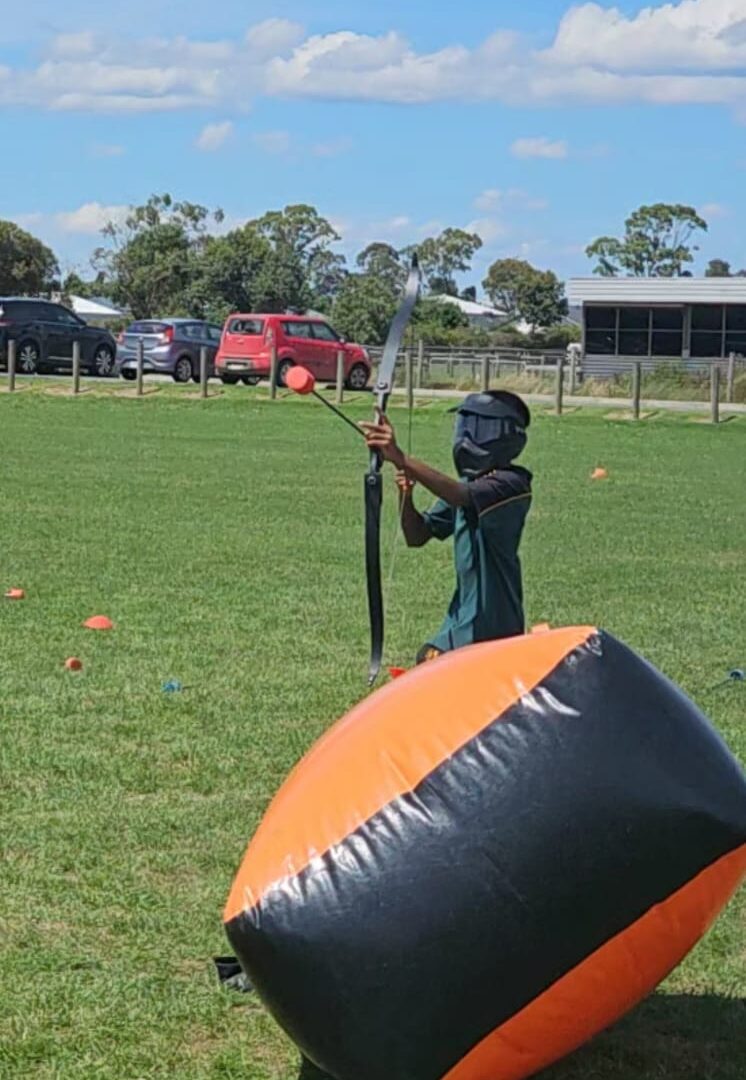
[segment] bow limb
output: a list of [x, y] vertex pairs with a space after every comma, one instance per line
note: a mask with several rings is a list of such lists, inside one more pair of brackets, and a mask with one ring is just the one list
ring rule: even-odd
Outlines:
[[[371, 636], [371, 654], [368, 685], [373, 686], [380, 673], [383, 657], [385, 623], [381, 568], [380, 528], [383, 500], [382, 457], [377, 451], [371, 451], [370, 464], [365, 479], [365, 530], [366, 570]], [[376, 416], [380, 419], [385, 413], [393, 386], [395, 368], [404, 334], [419, 296], [420, 276], [416, 255], [413, 259], [404, 297], [390, 328], [378, 374], [374, 392]]]

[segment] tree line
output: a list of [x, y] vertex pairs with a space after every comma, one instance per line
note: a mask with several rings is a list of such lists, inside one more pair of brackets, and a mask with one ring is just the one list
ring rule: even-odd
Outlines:
[[[267, 213], [240, 226], [226, 230], [223, 212], [163, 194], [131, 209], [123, 221], [109, 223], [91, 259], [92, 273], [85, 281], [75, 272], [61, 280], [58, 259], [46, 245], [13, 223], [0, 221], [0, 294], [104, 296], [139, 319], [169, 314], [221, 321], [230, 311], [316, 311], [329, 316], [344, 335], [373, 344], [382, 342], [396, 308], [414, 248], [398, 249], [385, 242], [372, 242], [349, 263], [332, 248], [341, 239], [329, 221], [313, 207], [302, 203]], [[587, 247], [587, 256], [596, 260], [595, 273], [607, 276], [686, 276], [697, 249], [694, 239], [709, 226], [692, 207], [657, 203], [639, 208], [627, 220], [622, 238], [601, 237]], [[545, 332], [559, 326], [567, 313], [564, 285], [551, 270], [541, 270], [518, 258], [502, 258], [491, 264], [481, 285], [490, 302], [504, 313], [505, 328], [521, 320]], [[477, 299], [477, 285], [459, 289], [458, 279], [472, 272], [472, 262], [484, 243], [476, 233], [449, 227], [436, 236], [424, 239], [416, 248], [428, 294]], [[435, 343], [475, 343], [487, 333], [472, 329], [457, 305], [421, 303], [416, 314], [418, 335]], [[709, 276], [730, 276], [730, 263], [716, 259], [706, 268]]]

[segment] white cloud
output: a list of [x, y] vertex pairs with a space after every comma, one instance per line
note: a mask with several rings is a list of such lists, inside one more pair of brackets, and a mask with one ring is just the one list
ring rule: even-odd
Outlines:
[[221, 148], [232, 135], [235, 127], [231, 121], [226, 120], [221, 122], [209, 123], [203, 128], [195, 142], [195, 146], [202, 152], [215, 152]]
[[91, 149], [91, 153], [94, 157], [103, 158], [110, 158], [125, 156], [126, 150], [122, 145], [116, 144], [95, 144]]
[[553, 46], [544, 54], [546, 59], [569, 65], [589, 64], [615, 71], [654, 72], [670, 71], [736, 69], [746, 63], [746, 8], [740, 0], [682, 0], [657, 7], [646, 7], [630, 18], [617, 8], [605, 8], [596, 3], [587, 3], [571, 8], [562, 19]]
[[473, 221], [466, 225], [466, 231], [477, 234], [481, 238], [485, 245], [491, 245], [497, 240], [503, 238], [509, 231], [505, 224], [498, 219], [486, 217], [482, 217]]
[[287, 131], [270, 131], [254, 134], [252, 137], [254, 144], [265, 153], [278, 156], [285, 155], [290, 151], [291, 145], [291, 137]]
[[568, 157], [569, 149], [567, 142], [561, 140], [553, 141], [545, 137], [524, 137], [514, 141], [510, 149], [513, 156], [520, 159], [530, 159], [535, 158], [560, 160]]
[[60, 212], [54, 215], [54, 223], [59, 230], [65, 233], [92, 235], [99, 234], [110, 221], [121, 222], [126, 218], [130, 210], [129, 206], [117, 205], [103, 205], [97, 202], [90, 202], [80, 206], [76, 210]]
[[706, 220], [720, 219], [728, 216], [730, 212], [729, 208], [723, 204], [716, 202], [711, 202], [705, 204], [699, 208], [698, 212], [700, 216]]
[[500, 30], [472, 48], [450, 42], [431, 52], [419, 52], [395, 29], [376, 36], [341, 30], [308, 36], [300, 25], [283, 18], [269, 19], [250, 28], [245, 34], [214, 41], [185, 38], [96, 37], [87, 30], [72, 31], [50, 39], [37, 66], [0, 67], [0, 105], [117, 113], [194, 108], [243, 109], [258, 95], [417, 104], [438, 101], [496, 101], [515, 106], [643, 102], [665, 105], [686, 103], [728, 105], [746, 114], [746, 6], [743, 0], [682, 0], [650, 6], [629, 15], [614, 7], [567, 1], [568, 9], [544, 49], [508, 30]]
[[513, 188], [505, 190], [494, 188], [483, 191], [474, 201], [475, 209], [488, 213], [504, 209], [520, 209], [530, 211], [545, 210], [549, 205], [546, 199], [534, 197], [521, 189]]
[[351, 138], [345, 136], [314, 144], [311, 149], [312, 156], [323, 158], [330, 158], [342, 155], [350, 151], [354, 144]]
[[270, 18], [250, 28], [246, 34], [246, 44], [250, 51], [246, 59], [250, 61], [271, 58], [288, 51], [302, 42], [304, 37], [304, 28], [299, 24], [283, 18]]
[[83, 57], [93, 54], [96, 48], [96, 39], [94, 33], [90, 31], [83, 31], [75, 33], [65, 33], [57, 35], [51, 43], [51, 52], [62, 57]]

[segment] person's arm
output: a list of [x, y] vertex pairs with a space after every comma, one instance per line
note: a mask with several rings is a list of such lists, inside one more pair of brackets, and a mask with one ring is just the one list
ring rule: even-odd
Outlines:
[[413, 548], [419, 548], [424, 546], [433, 538], [433, 534], [424, 517], [415, 507], [413, 497], [414, 482], [409, 478], [405, 472], [397, 472], [396, 481], [399, 488], [399, 493], [402, 530], [408, 547]]
[[361, 423], [360, 427], [364, 431], [369, 448], [379, 451], [384, 460], [391, 462], [399, 472], [404, 472], [411, 478], [420, 483], [438, 498], [454, 507], [468, 507], [471, 501], [467, 485], [444, 474], [418, 459], [404, 453], [398, 445], [393, 427], [387, 417], [382, 416], [379, 423]]

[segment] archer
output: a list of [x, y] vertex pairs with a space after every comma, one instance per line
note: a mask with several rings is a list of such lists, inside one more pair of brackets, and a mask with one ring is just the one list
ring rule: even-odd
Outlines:
[[[423, 647], [417, 655], [417, 664], [470, 644], [520, 635], [525, 632], [522, 579], [519, 548], [532, 497], [532, 474], [514, 462], [526, 447], [530, 410], [518, 396], [502, 390], [469, 395], [460, 406], [452, 411], [457, 414], [452, 455], [459, 479], [452, 478], [401, 450], [393, 427], [385, 414], [375, 423], [360, 423], [369, 447], [394, 466], [399, 489], [402, 528], [408, 547], [419, 548], [432, 541], [453, 538], [457, 587], [441, 629]], [[415, 508], [414, 489], [418, 482], [438, 499], [429, 511], [422, 513]]]

